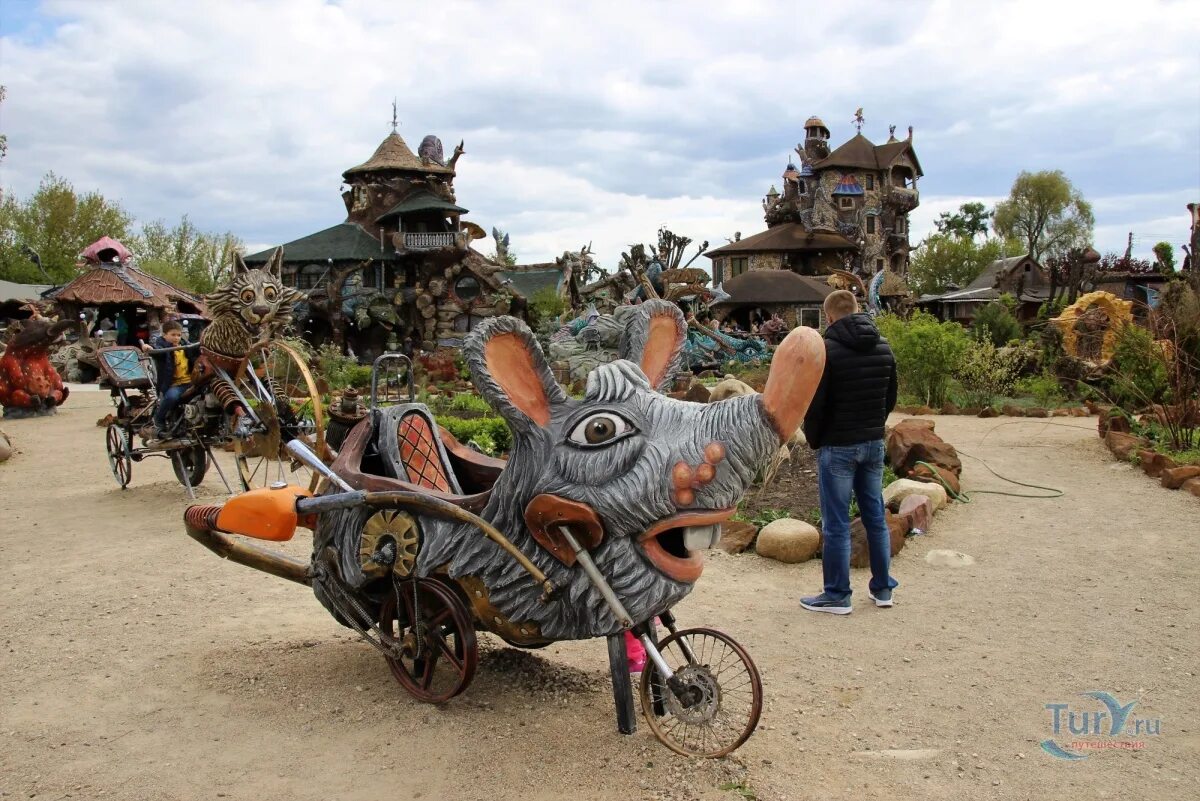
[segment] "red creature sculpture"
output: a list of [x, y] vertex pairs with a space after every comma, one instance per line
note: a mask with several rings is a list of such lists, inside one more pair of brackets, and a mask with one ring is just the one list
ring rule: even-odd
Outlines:
[[4, 417], [16, 417], [52, 414], [67, 398], [69, 390], [65, 388], [59, 375], [49, 361], [49, 347], [68, 329], [77, 323], [71, 320], [56, 322], [41, 316], [14, 323], [10, 329], [13, 333], [6, 350], [0, 357], [0, 406], [4, 407]]

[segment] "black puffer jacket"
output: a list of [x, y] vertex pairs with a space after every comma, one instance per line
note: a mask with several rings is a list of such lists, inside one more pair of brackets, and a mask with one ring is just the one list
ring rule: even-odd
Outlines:
[[897, 396], [897, 376], [895, 360], [889, 345], [868, 315], [856, 313], [837, 320], [825, 331], [826, 363], [820, 384], [805, 418], [803, 429], [809, 445], [814, 449], [824, 446], [849, 445], [883, 439], [886, 419], [895, 405]]

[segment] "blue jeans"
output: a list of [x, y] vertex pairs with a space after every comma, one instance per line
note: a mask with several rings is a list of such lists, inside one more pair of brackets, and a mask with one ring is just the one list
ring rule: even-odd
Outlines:
[[823, 446], [818, 451], [818, 478], [823, 536], [822, 562], [826, 595], [835, 600], [849, 599], [852, 591], [850, 585], [850, 528], [849, 507], [852, 490], [857, 499], [863, 524], [866, 530], [872, 576], [868, 587], [873, 591], [898, 586], [890, 576], [890, 535], [886, 524], [882, 487], [884, 444], [881, 439], [847, 446]]
[[154, 416], [154, 422], [160, 430], [165, 429], [166, 419], [169, 413], [175, 408], [186, 391], [190, 388], [190, 384], [182, 384], [172, 386], [164, 393], [160, 396]]

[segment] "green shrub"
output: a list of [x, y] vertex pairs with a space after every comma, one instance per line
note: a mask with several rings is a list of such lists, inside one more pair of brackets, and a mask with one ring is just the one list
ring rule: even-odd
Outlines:
[[452, 398], [447, 405], [449, 409], [454, 410], [476, 412], [484, 414], [490, 414], [492, 410], [488, 403], [480, 396], [472, 392], [459, 392], [454, 394]]
[[1166, 400], [1169, 388], [1166, 359], [1161, 348], [1154, 340], [1150, 332], [1136, 325], [1126, 325], [1118, 334], [1107, 381], [1109, 394], [1115, 403], [1127, 408], [1134, 409]]
[[458, 418], [450, 416], [443, 416], [438, 419], [438, 423], [444, 427], [460, 442], [464, 444], [475, 438], [478, 444], [480, 436], [484, 436], [490, 439], [495, 453], [500, 453], [508, 451], [512, 444], [511, 432], [504, 420], [498, 417], [490, 417], [467, 419]]
[[926, 405], [941, 407], [946, 401], [951, 378], [959, 366], [971, 340], [962, 327], [952, 322], [939, 322], [932, 314], [917, 311], [907, 321], [890, 314], [880, 316], [877, 321], [881, 331], [889, 341], [896, 358], [900, 383], [903, 389], [917, 396]]
[[[317, 373], [325, 378], [331, 390], [336, 391], [352, 386], [369, 386], [370, 372], [370, 366], [360, 367], [354, 359], [344, 354], [339, 347], [331, 343], [327, 343], [319, 348], [316, 354], [314, 365]], [[361, 383], [362, 369], [366, 370], [366, 384]]]
[[1003, 295], [1000, 299], [987, 304], [976, 313], [971, 326], [971, 334], [977, 341], [989, 341], [997, 348], [1002, 347], [1013, 340], [1019, 340], [1023, 334], [1023, 328], [1014, 315], [1009, 302], [1013, 298], [1009, 295]]
[[1015, 389], [1019, 394], [1031, 396], [1039, 406], [1049, 408], [1058, 407], [1066, 400], [1065, 395], [1056, 376], [1047, 371], [1040, 374], [1026, 377], [1018, 380], [1015, 385]]
[[789, 518], [793, 515], [789, 509], [765, 509], [750, 518], [750, 522], [761, 529], [763, 527], [774, 521], [785, 518]]
[[971, 406], [987, 406], [992, 404], [997, 397], [1005, 395], [1012, 391], [1018, 372], [1018, 356], [1015, 351], [996, 347], [992, 341], [986, 339], [974, 343], [967, 348], [955, 373], [961, 385], [967, 404]]
[[559, 295], [556, 288], [548, 286], [535, 291], [529, 299], [527, 310], [527, 315], [530, 325], [535, 331], [540, 325], [548, 320], [557, 320], [567, 309], [567, 304]]

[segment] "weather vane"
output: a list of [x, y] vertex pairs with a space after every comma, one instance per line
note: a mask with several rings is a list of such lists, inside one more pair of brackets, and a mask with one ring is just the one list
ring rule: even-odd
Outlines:
[[392, 104], [393, 113], [391, 123], [392, 129], [392, 133], [397, 133], [398, 124], [397, 111], [397, 102], [394, 97]]
[[862, 107], [860, 107], [855, 111], [854, 123], [858, 132], [861, 133], [861, 129], [865, 121]]

